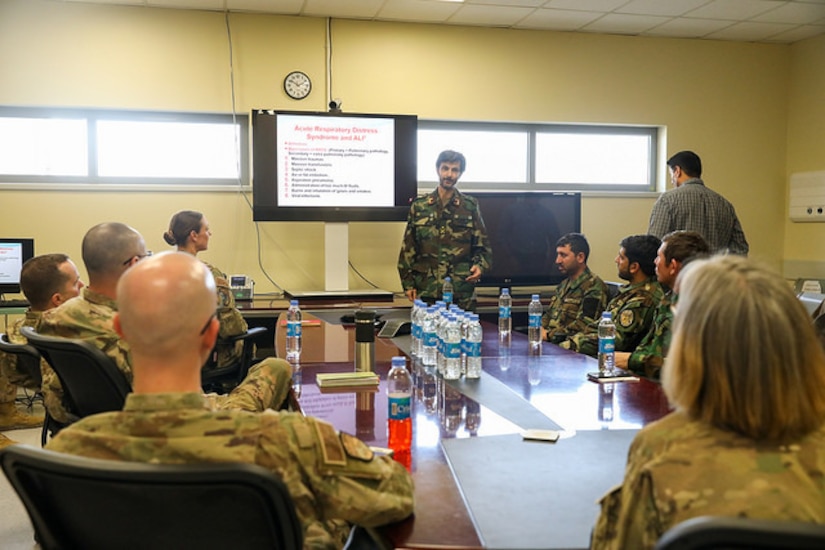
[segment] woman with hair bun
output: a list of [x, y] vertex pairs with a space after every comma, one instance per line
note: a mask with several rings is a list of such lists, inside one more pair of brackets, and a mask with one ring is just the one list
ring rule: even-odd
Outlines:
[[[215, 348], [217, 368], [228, 366], [239, 360], [242, 352], [243, 342], [232, 343], [225, 339], [245, 333], [248, 329], [247, 324], [241, 314], [235, 307], [235, 301], [225, 274], [216, 267], [204, 262], [211, 272], [215, 280], [217, 289], [217, 316], [220, 322], [219, 337]], [[178, 251], [186, 252], [196, 257], [199, 252], [207, 251], [211, 233], [208, 221], [202, 213], [189, 210], [182, 210], [173, 215], [170, 221], [168, 230], [163, 234], [163, 238], [169, 245], [176, 246]]]

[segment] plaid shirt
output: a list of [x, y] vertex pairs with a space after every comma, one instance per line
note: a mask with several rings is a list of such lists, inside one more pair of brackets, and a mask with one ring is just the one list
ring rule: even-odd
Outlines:
[[662, 194], [654, 205], [650, 218], [648, 233], [661, 238], [668, 233], [675, 230], [689, 230], [698, 232], [704, 237], [713, 252], [729, 252], [735, 254], [748, 255], [749, 247], [734, 208], [731, 203], [719, 194], [705, 186], [700, 178], [693, 178], [686, 181], [681, 185]]

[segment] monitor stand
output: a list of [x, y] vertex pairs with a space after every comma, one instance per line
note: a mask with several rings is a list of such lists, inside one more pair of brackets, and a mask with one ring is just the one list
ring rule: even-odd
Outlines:
[[348, 261], [348, 222], [328, 222], [324, 223], [325, 239], [325, 290], [285, 291], [287, 298], [302, 300], [334, 300], [339, 299], [381, 301], [393, 301], [393, 296], [392, 292], [380, 289], [367, 289], [349, 290], [348, 285], [349, 266]]

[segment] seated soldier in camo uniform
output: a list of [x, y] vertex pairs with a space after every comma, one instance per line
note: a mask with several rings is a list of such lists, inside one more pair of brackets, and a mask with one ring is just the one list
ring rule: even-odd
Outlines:
[[304, 548], [342, 548], [353, 523], [370, 528], [403, 519], [413, 513], [413, 483], [404, 466], [388, 457], [375, 455], [367, 445], [350, 435], [336, 431], [330, 424], [298, 413], [278, 412], [216, 411], [200, 393], [200, 368], [218, 338], [219, 322], [215, 316], [216, 286], [209, 269], [191, 255], [178, 252], [167, 252], [145, 260], [128, 271], [118, 283], [117, 298], [120, 309], [114, 317], [114, 327], [130, 345], [134, 371], [133, 392], [127, 398], [123, 411], [104, 413], [87, 417], [62, 430], [46, 447], [52, 450], [102, 459], [162, 463], [244, 462], [258, 464], [272, 470], [284, 481], [294, 501], [304, 532]]
[[[615, 259], [619, 277], [629, 282], [620, 288], [619, 293], [608, 303], [606, 311], [610, 311], [616, 328], [615, 347], [616, 351], [633, 351], [648, 332], [653, 323], [656, 311], [664, 295], [662, 288], [655, 276], [655, 260], [660, 242], [657, 237], [650, 235], [635, 235], [626, 237], [621, 241], [619, 253]], [[593, 330], [571, 336], [572, 348], [582, 353], [595, 357], [598, 353], [598, 326]]]
[[673, 314], [672, 309], [676, 302], [675, 284], [679, 273], [689, 261], [698, 257], [706, 256], [710, 252], [709, 245], [698, 232], [678, 230], [664, 236], [657, 252], [655, 267], [657, 279], [663, 288], [664, 292], [655, 312], [653, 322], [635, 349], [615, 352], [615, 366], [630, 370], [637, 374], [656, 380], [660, 379], [660, 374], [670, 343]]
[[587, 263], [590, 250], [589, 245], [584, 235], [579, 233], [567, 233], [556, 242], [556, 264], [560, 272], [568, 277], [558, 285], [550, 299], [548, 306], [542, 318], [542, 339], [559, 345], [564, 348], [577, 351], [576, 343], [570, 339], [574, 335], [597, 334], [597, 323], [607, 303], [607, 288], [604, 282], [588, 268]]
[[[113, 318], [119, 307], [116, 301], [116, 289], [119, 279], [129, 268], [148, 256], [143, 238], [136, 230], [122, 223], [102, 223], [91, 228], [84, 237], [82, 245], [82, 256], [89, 278], [89, 283], [79, 296], [71, 299], [44, 314], [38, 332], [46, 335], [86, 340], [111, 358], [130, 384], [132, 383], [132, 369], [129, 345], [114, 331]], [[209, 398], [220, 408], [260, 411], [270, 408], [279, 408], [284, 404], [291, 386], [291, 366], [282, 359], [269, 358], [252, 367], [246, 379], [228, 395], [210, 394]], [[51, 416], [60, 423], [67, 423], [75, 420], [64, 400], [64, 393], [58, 377], [44, 361], [43, 384], [44, 403]], [[173, 320], [180, 321], [182, 312], [170, 312]], [[146, 301], [157, 301], [158, 297], [146, 294]], [[170, 335], [174, 337], [177, 332], [172, 329]]]
[[[219, 337], [215, 348], [216, 359], [214, 365], [216, 369], [231, 365], [238, 361], [242, 353], [243, 342], [230, 342], [228, 338], [246, 333], [248, 326], [240, 311], [235, 307], [235, 300], [225, 274], [216, 267], [205, 262], [216, 281], [217, 289], [218, 318], [221, 323]], [[212, 233], [208, 221], [201, 212], [185, 210], [175, 213], [170, 221], [169, 228], [163, 235], [163, 239], [169, 244], [177, 247], [178, 251], [186, 252], [195, 256], [200, 252], [207, 250]]]

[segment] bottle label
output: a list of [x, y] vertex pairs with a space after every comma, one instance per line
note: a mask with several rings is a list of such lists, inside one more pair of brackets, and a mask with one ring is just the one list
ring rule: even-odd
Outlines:
[[511, 316], [511, 308], [507, 306], [499, 306], [499, 318], [502, 319], [509, 319]]
[[414, 338], [419, 339], [422, 337], [423, 328], [419, 325], [417, 324], [413, 324], [412, 327], [412, 331], [411, 331]]
[[423, 332], [423, 341], [425, 346], [431, 347], [435, 347], [437, 343], [437, 336], [435, 332]]
[[300, 321], [288, 321], [287, 326], [287, 337], [301, 337], [302, 333], [302, 329]]
[[481, 357], [481, 342], [467, 342], [467, 353], [466, 351], [468, 357]]
[[615, 353], [615, 338], [608, 338], [603, 337], [599, 338], [598, 353]]
[[411, 414], [411, 395], [400, 395], [398, 396], [390, 396], [388, 403], [388, 416], [390, 420], [406, 420], [410, 418]]
[[450, 291], [448, 291], [443, 293], [443, 299], [448, 305], [452, 303], [453, 301], [453, 293]]
[[531, 328], [540, 328], [541, 324], [541, 314], [530, 314], [528, 318], [528, 326]]
[[460, 358], [461, 356], [461, 343], [450, 343], [444, 342], [444, 356], [451, 359]]

